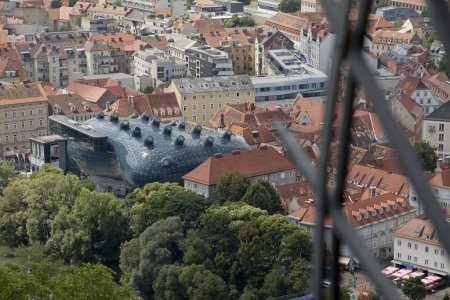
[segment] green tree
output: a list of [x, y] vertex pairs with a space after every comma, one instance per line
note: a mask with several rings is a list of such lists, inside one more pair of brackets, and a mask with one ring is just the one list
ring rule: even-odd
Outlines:
[[281, 296], [289, 294], [290, 290], [290, 286], [288, 277], [286, 275], [283, 271], [282, 267], [276, 264], [272, 269], [264, 278], [264, 283], [260, 293], [264, 296], [264, 299]]
[[255, 207], [265, 210], [270, 214], [281, 212], [281, 201], [279, 196], [277, 192], [271, 184], [267, 182], [263, 181], [257, 181], [250, 186], [245, 194], [241, 200]]
[[121, 0], [115, 0], [113, 3], [113, 5], [118, 7], [122, 7], [123, 5]]
[[89, 264], [83, 267], [71, 266], [62, 269], [57, 275], [55, 281], [53, 298], [71, 300], [83, 299], [102, 300], [140, 299], [140, 298], [135, 290], [128, 286], [123, 287], [119, 286], [114, 282], [112, 270], [102, 265], [98, 264], [96, 265]]
[[60, 0], [52, 0], [50, 6], [52, 6], [50, 7], [54, 9], [55, 8], [60, 8], [62, 5], [62, 1]]
[[141, 189], [136, 189], [128, 195], [126, 201], [133, 231], [136, 237], [148, 227], [158, 220], [166, 218], [170, 216], [179, 216], [183, 222], [185, 229], [196, 227], [198, 222], [199, 217], [205, 210], [210, 203], [204, 197], [182, 187], [175, 183], [151, 183], [146, 185]]
[[368, 292], [367, 296], [360, 296], [359, 295], [358, 300], [379, 300], [380, 298], [377, 294], [372, 291]]
[[26, 227], [27, 219], [25, 212], [27, 208], [27, 204], [24, 198], [24, 187], [26, 183], [26, 179], [21, 178], [12, 182], [5, 188], [3, 197], [0, 195], [0, 240], [7, 245], [13, 247], [21, 245], [28, 245], [28, 240], [27, 231]]
[[[274, 215], [266, 216], [264, 215], [245, 223], [239, 230], [239, 236], [240, 246], [237, 254], [244, 271], [248, 274], [264, 274], [271, 269], [273, 265], [281, 262], [287, 266], [292, 262], [305, 256], [309, 256], [311, 252], [311, 247], [310, 236], [301, 228], [297, 226], [282, 215]], [[302, 245], [303, 242], [306, 245], [296, 251], [292, 249], [296, 245]], [[285, 246], [288, 240], [289, 245]], [[300, 231], [300, 235], [295, 233]]]
[[224, 22], [224, 27], [226, 28], [245, 27], [252, 27], [256, 25], [256, 23], [253, 17], [249, 15], [244, 16], [240, 17], [236, 14], [235, 13], [232, 17]]
[[450, 300], [450, 297], [448, 292], [446, 292], [443, 298], [443, 300]]
[[299, 0], [282, 0], [279, 4], [278, 9], [282, 12], [287, 13], [291, 13], [296, 12], [300, 10], [301, 4]]
[[250, 179], [249, 177], [237, 172], [231, 172], [222, 177], [217, 184], [213, 197], [214, 203], [218, 204], [222, 204], [228, 201], [236, 202], [241, 200], [242, 196], [243, 197], [250, 185]]
[[0, 160], [0, 195], [2, 195], [3, 191], [6, 187], [12, 180], [14, 176], [13, 171], [14, 173], [15, 168], [12, 162], [10, 161], [4, 160]]
[[211, 247], [208, 242], [206, 244], [204, 240], [198, 231], [190, 230], [188, 233], [186, 238], [180, 241], [180, 245], [179, 246], [183, 253], [183, 260], [185, 264], [207, 264], [211, 257], [212, 251]]
[[72, 7], [79, 1], [77, 0], [69, 0], [68, 6], [71, 7]]
[[419, 157], [422, 161], [424, 169], [427, 171], [434, 172], [437, 166], [437, 156], [436, 152], [437, 148], [433, 146], [432, 146], [426, 141], [418, 141], [414, 143], [414, 147], [415, 151]]
[[[148, 86], [142, 90], [140, 91], [146, 94], [151, 94], [154, 90], [154, 88], [150, 86]], [[186, 4], [187, 6], [189, 2], [187, 2]]]
[[[339, 290], [339, 299], [342, 300], [350, 300], [350, 290], [346, 287], [340, 287]], [[326, 289], [323, 293], [323, 298], [327, 300], [331, 300], [331, 290], [333, 289]]]
[[[132, 253], [134, 256], [134, 250], [128, 251], [127, 248], [136, 246], [133, 244], [123, 244], [121, 256], [121, 265], [123, 268], [124, 276], [130, 278], [130, 284], [138, 289], [144, 296], [149, 297], [153, 294], [152, 285], [159, 271], [163, 265], [170, 264], [180, 260], [181, 256], [181, 252], [178, 247], [179, 241], [183, 238], [182, 223], [180, 217], [170, 217], [156, 222], [148, 228], [139, 236], [139, 262], [137, 268], [132, 265], [127, 265], [127, 261], [135, 264], [132, 259], [123, 256]], [[130, 274], [125, 274], [128, 271], [131, 270]]]
[[300, 292], [305, 292], [308, 288], [308, 281], [310, 274], [308, 271], [308, 261], [302, 259], [298, 259], [290, 264], [288, 275], [287, 275], [289, 280], [290, 286], [293, 292], [299, 293]]
[[402, 27], [405, 21], [405, 20], [400, 17], [398, 17], [395, 24], [395, 27]]
[[204, 266], [198, 265], [181, 266], [177, 265], [165, 265], [159, 272], [157, 277], [153, 284], [153, 288], [155, 292], [155, 299], [177, 299], [181, 300], [186, 299], [203, 299], [208, 300], [223, 299], [227, 299], [227, 288], [225, 282], [218, 276], [207, 270]]
[[125, 283], [130, 282], [130, 278], [133, 271], [138, 269], [139, 265], [140, 243], [139, 238], [135, 238], [125, 242], [121, 245], [120, 258], [120, 263], [119, 265], [122, 272], [122, 276], [121, 281]]
[[427, 290], [425, 286], [421, 281], [420, 278], [415, 277], [417, 278], [411, 278], [403, 282], [403, 285], [401, 289], [404, 295], [409, 298], [413, 300], [420, 300], [425, 298], [426, 296]]
[[111, 194], [94, 192], [83, 189], [76, 199], [73, 208], [70, 210], [66, 208], [61, 209], [54, 219], [51, 224], [51, 236], [47, 242], [46, 246], [53, 252], [65, 260], [77, 263], [84, 262], [99, 262], [107, 264], [114, 264], [119, 261], [120, 249], [120, 245], [130, 237], [129, 226], [129, 222], [123, 212], [121, 201]]

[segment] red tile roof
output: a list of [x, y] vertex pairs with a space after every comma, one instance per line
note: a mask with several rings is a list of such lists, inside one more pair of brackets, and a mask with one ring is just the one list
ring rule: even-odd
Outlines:
[[207, 185], [215, 185], [226, 174], [233, 171], [242, 173], [250, 177], [254, 177], [259, 176], [296, 169], [295, 165], [285, 157], [271, 147], [264, 146], [256, 149], [243, 152], [235, 151], [237, 152], [222, 155], [220, 154], [211, 157], [201, 164], [196, 168], [182, 177], [183, 179]]

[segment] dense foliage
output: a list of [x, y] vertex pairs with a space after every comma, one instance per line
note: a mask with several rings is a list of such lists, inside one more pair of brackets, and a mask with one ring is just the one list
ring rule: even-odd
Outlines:
[[224, 27], [226, 28], [245, 27], [252, 27], [256, 25], [256, 23], [253, 17], [249, 15], [239, 16], [235, 13], [232, 17], [224, 22]]
[[417, 278], [411, 278], [407, 280], [404, 281], [401, 289], [404, 295], [410, 299], [413, 300], [420, 300], [425, 298], [427, 293], [427, 290], [424, 284], [422, 283], [420, 278], [416, 277]]
[[296, 12], [300, 10], [301, 6], [300, 0], [282, 0], [279, 4], [278, 8], [281, 12], [288, 13], [292, 13]]
[[437, 148], [433, 146], [431, 146], [428, 142], [424, 141], [419, 141], [414, 143], [414, 147], [415, 151], [421, 160], [424, 168], [427, 171], [434, 172], [437, 166], [438, 157], [437, 156], [436, 152]]
[[[64, 175], [59, 169], [49, 166], [27, 178], [20, 176], [14, 177], [8, 163], [0, 163], [0, 182], [5, 186], [0, 197], [0, 243], [11, 247], [42, 248], [40, 261], [48, 259], [61, 263], [47, 262], [19, 267], [14, 265], [0, 266], [0, 285], [6, 284], [10, 288], [0, 291], [1, 299], [17, 294], [17, 299], [47, 298], [50, 293], [56, 299], [74, 299], [75, 295], [82, 295], [86, 299], [136, 299], [136, 289], [144, 299], [263, 299], [307, 290], [308, 260], [311, 254], [310, 235], [280, 214], [281, 202], [274, 188], [265, 182], [252, 183], [248, 177], [234, 172], [226, 176], [218, 183], [212, 206], [209, 200], [173, 183], [150, 183], [129, 193], [123, 200], [109, 193], [95, 192], [93, 181], [80, 179], [73, 175]], [[112, 270], [119, 272], [115, 278], [120, 284], [114, 283]]]

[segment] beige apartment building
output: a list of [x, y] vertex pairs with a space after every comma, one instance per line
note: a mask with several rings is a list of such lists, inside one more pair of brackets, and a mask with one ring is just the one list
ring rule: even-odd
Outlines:
[[0, 87], [0, 157], [12, 157], [19, 153], [29, 153], [29, 138], [35, 136], [42, 136], [47, 135], [48, 121], [48, 99], [42, 87], [38, 82], [31, 84], [20, 84], [13, 86]]
[[190, 121], [205, 126], [211, 126], [208, 122], [216, 110], [226, 104], [255, 103], [255, 90], [249, 76], [247, 75], [236, 75], [230, 76], [209, 77], [190, 79], [173, 79], [168, 89], [169, 92], [175, 92], [178, 103], [185, 121]]

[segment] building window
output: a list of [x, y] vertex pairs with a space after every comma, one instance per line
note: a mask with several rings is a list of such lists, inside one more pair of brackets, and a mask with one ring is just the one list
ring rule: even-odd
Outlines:
[[23, 121], [21, 121], [21, 128], [25, 128], [25, 122]]
[[9, 130], [9, 125], [10, 124], [6, 123], [4, 125], [5, 130]]
[[5, 119], [8, 118], [8, 113], [6, 111], [4, 114]]
[[417, 262], [417, 257], [414, 257], [414, 262]]
[[440, 265], [441, 269], [444, 269], [445, 266], [442, 262]]
[[439, 142], [443, 142], [444, 140], [444, 134], [439, 134]]
[[193, 105], [193, 110], [196, 111], [196, 104]]
[[416, 244], [414, 244], [414, 250], [417, 250], [418, 249], [418, 245]]
[[183, 111], [186, 111], [187, 109], [187, 105], [184, 105], [183, 107]]
[[202, 122], [206, 122], [206, 115], [202, 115]]
[[214, 103], [211, 103], [210, 105], [210, 109], [213, 110], [214, 108]]
[[17, 140], [17, 136], [15, 133], [13, 136], [13, 141], [16, 142]]
[[444, 131], [444, 124], [439, 124], [439, 131]]
[[443, 151], [444, 145], [442, 144], [438, 144], [438, 151], [442, 152]]
[[435, 249], [435, 254], [438, 255], [439, 251], [438, 249]]
[[401, 258], [401, 253], [399, 251], [397, 254], [398, 259], [399, 258]]
[[16, 112], [14, 110], [12, 113], [13, 118], [17, 117], [16, 116]]
[[43, 113], [43, 109], [39, 109], [39, 115], [42, 115]]
[[23, 142], [26, 138], [25, 135], [25, 134], [22, 133], [21, 138]]
[[205, 110], [206, 108], [206, 104], [202, 104], [202, 110]]
[[408, 248], [410, 249], [412, 245], [410, 244], [412, 243], [408, 243]]
[[441, 250], [441, 256], [444, 256], [445, 255], [445, 251], [443, 250]]
[[408, 262], [409, 261], [411, 260], [411, 256], [409, 254], [407, 257]]
[[39, 126], [43, 126], [43, 119], [39, 119]]
[[16, 129], [17, 127], [17, 123], [15, 121], [13, 124], [13, 129]]
[[429, 251], [429, 247], [427, 245], [425, 248], [425, 252], [428, 253]]
[[30, 120], [29, 123], [29, 124], [30, 129], [33, 125], [33, 120]]
[[196, 96], [193, 96], [192, 99], [195, 100], [196, 100]]
[[197, 116], [194, 115], [193, 118], [193, 122], [197, 122]]
[[425, 265], [428, 265], [428, 259], [425, 259]]
[[434, 262], [434, 267], [437, 268], [438, 268], [438, 262]]

